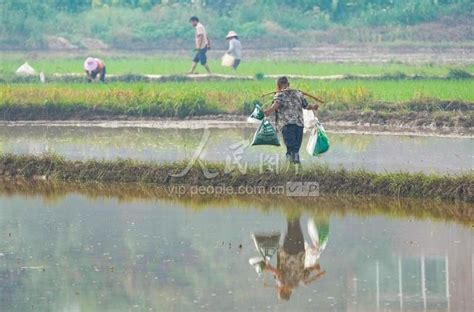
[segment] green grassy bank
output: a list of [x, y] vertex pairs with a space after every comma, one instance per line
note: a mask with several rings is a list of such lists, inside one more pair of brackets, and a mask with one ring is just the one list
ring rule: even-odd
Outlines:
[[392, 197], [423, 198], [470, 202], [474, 202], [474, 177], [472, 173], [468, 173], [460, 175], [432, 175], [405, 173], [373, 173], [361, 170], [351, 171], [340, 169], [331, 169], [320, 166], [310, 167], [298, 170], [292, 167], [276, 172], [260, 171], [256, 168], [251, 168], [245, 173], [236, 172], [226, 173], [223, 164], [204, 164], [207, 170], [213, 177], [205, 176], [202, 167], [196, 164], [190, 167], [186, 175], [182, 177], [172, 176], [181, 172], [187, 167], [188, 163], [176, 163], [160, 164], [136, 162], [131, 160], [101, 161], [92, 160], [88, 161], [69, 161], [57, 156], [47, 155], [39, 157], [35, 156], [17, 156], [5, 154], [0, 156], [0, 176], [4, 179], [11, 179], [18, 177], [29, 179], [45, 179], [55, 181], [79, 182], [128, 183], [139, 183], [170, 187], [175, 186], [198, 187], [230, 187], [237, 191], [248, 186], [261, 188], [252, 188], [253, 192], [264, 192], [268, 194], [280, 188], [285, 188], [287, 182], [318, 182], [321, 194], [372, 195], [382, 195]]
[[[259, 95], [275, 89], [274, 82], [270, 80], [261, 81], [217, 81], [195, 82], [169, 82], [156, 84], [140, 83], [80, 84], [76, 83], [28, 84], [0, 84], [0, 120], [46, 120], [140, 118], [175, 117], [181, 118], [206, 115], [224, 114], [245, 115], [253, 109], [255, 102], [265, 106], [270, 104], [271, 97], [261, 98]], [[458, 127], [469, 128], [474, 126], [474, 79], [465, 80], [353, 80], [331, 81], [312, 81], [292, 80], [292, 86], [317, 95], [328, 102], [320, 106], [320, 116], [328, 120], [383, 124], [392, 121], [401, 121], [405, 124], [412, 122], [419, 125], [436, 125], [442, 127]]]

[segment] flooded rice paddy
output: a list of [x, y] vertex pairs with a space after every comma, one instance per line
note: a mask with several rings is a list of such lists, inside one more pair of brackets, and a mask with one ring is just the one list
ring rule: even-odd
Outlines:
[[[473, 205], [467, 204], [375, 198], [313, 198], [310, 202], [288, 199], [234, 197], [215, 199], [139, 197], [147, 192], [139, 187], [108, 193], [103, 186], [95, 185], [84, 191], [82, 186], [61, 187], [57, 184], [39, 186], [5, 183], [0, 186], [0, 311], [9, 311], [369, 311], [473, 311], [474, 294]], [[197, 157], [215, 162], [239, 161], [253, 165], [280, 160], [284, 153], [283, 147], [247, 147], [254, 132], [250, 129], [169, 129], [25, 126], [0, 126], [0, 153], [37, 154], [52, 152], [70, 159], [106, 159], [127, 158], [157, 162], [169, 162]], [[464, 172], [473, 170], [474, 138], [339, 134], [330, 133], [331, 150], [321, 158], [304, 156], [304, 162], [326, 164], [331, 167], [364, 168], [373, 171], [421, 171], [429, 173]]]
[[[323, 208], [316, 202], [305, 209], [297, 209], [297, 204], [266, 205], [258, 202], [233, 200], [226, 202], [147, 199], [119, 200], [113, 197], [93, 196], [77, 193], [27, 195], [1, 192], [0, 200], [0, 307], [5, 311], [315, 311], [473, 311], [473, 224], [440, 218], [418, 218], [408, 214], [362, 213], [357, 210], [340, 212], [341, 201], [326, 199]], [[260, 256], [251, 235], [261, 238], [270, 235], [277, 235], [277, 240], [266, 244], [272, 267], [283, 272], [276, 280], [268, 269], [259, 274], [249, 260]], [[303, 240], [311, 247], [318, 246], [319, 267], [305, 270], [300, 268], [297, 261], [289, 266], [284, 255], [300, 254]], [[294, 283], [290, 295], [279, 294], [282, 283]], [[371, 200], [358, 200], [358, 206], [374, 206]], [[393, 202], [399, 211], [403, 211], [403, 202]], [[451, 210], [453, 204], [441, 204], [443, 209]], [[314, 233], [319, 237], [315, 244]]]
[[[26, 125], [10, 127], [3, 125], [0, 129], [0, 152], [5, 153], [40, 155], [49, 152], [64, 156], [68, 159], [79, 160], [94, 158], [111, 160], [119, 158], [129, 158], [140, 160], [159, 162], [167, 162], [192, 159], [197, 155], [202, 159], [214, 162], [237, 161], [251, 165], [261, 165], [283, 161], [285, 152], [284, 147], [275, 147], [249, 146], [253, 136], [254, 130], [250, 128], [234, 129], [159, 129], [135, 128], [66, 127], [30, 126]], [[322, 157], [309, 157], [304, 150], [309, 134], [305, 135], [302, 150], [303, 159], [306, 164], [326, 164], [332, 167], [342, 166], [348, 169], [363, 168], [376, 172], [393, 171], [401, 171], [433, 173], [460, 172], [471, 171], [474, 167], [474, 138], [442, 137], [343, 134], [330, 133], [331, 150]]]

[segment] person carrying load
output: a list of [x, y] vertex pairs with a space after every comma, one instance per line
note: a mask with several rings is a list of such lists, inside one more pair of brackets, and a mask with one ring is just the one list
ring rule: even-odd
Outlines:
[[312, 110], [317, 110], [320, 106], [316, 104], [309, 105], [302, 92], [298, 90], [289, 89], [290, 84], [286, 76], [283, 76], [277, 79], [277, 90], [273, 98], [272, 105], [270, 108], [264, 111], [265, 116], [268, 116], [275, 112], [277, 115], [278, 123], [283, 135], [284, 142], [287, 148], [286, 156], [288, 161], [295, 164], [299, 164], [300, 160], [299, 151], [302, 143], [304, 126], [303, 109]]
[[84, 67], [84, 69], [86, 73], [88, 82], [97, 81], [97, 77], [98, 75], [101, 82], [105, 82], [106, 68], [105, 63], [101, 60], [97, 58], [89, 57], [85, 60]]
[[233, 62], [232, 67], [235, 71], [236, 70], [240, 64], [242, 55], [242, 46], [240, 41], [239, 41], [237, 33], [234, 31], [230, 31], [226, 37], [229, 43], [229, 47], [226, 53], [227, 54], [233, 57]]

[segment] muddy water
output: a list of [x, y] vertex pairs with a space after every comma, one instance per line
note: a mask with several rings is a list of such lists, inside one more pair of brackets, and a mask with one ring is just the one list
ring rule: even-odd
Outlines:
[[[114, 198], [100, 197], [89, 198], [78, 194], [64, 194], [60, 197], [16, 195], [0, 195], [0, 308], [5, 311], [277, 311], [473, 311], [473, 232], [471, 226], [451, 222], [381, 215], [359, 216], [355, 213], [334, 214], [334, 210], [284, 213], [290, 208], [260, 210], [257, 206], [240, 205], [238, 200], [226, 208], [215, 202], [198, 206], [178, 201], [172, 203], [160, 200], [120, 201]], [[277, 255], [270, 257], [271, 264], [282, 277], [275, 280], [269, 270], [259, 275], [248, 259], [260, 256], [250, 235], [255, 234], [261, 238], [271, 233], [280, 235], [273, 244], [266, 244], [268, 256], [276, 249], [293, 261], [304, 250], [303, 239], [311, 246], [317, 246], [318, 266], [314, 265], [303, 274], [303, 261], [284, 266]], [[278, 299], [278, 285], [293, 285], [288, 300]], [[309, 232], [318, 233], [319, 241]], [[314, 281], [309, 276], [318, 276]]]
[[[218, 162], [228, 162], [238, 167], [237, 163], [259, 165], [270, 167], [279, 161], [284, 161], [285, 147], [247, 147], [254, 134], [254, 129], [211, 129], [207, 137], [204, 129], [169, 129], [74, 127], [63, 127], [29, 126], [25, 125], [12, 127], [0, 126], [0, 152], [20, 154], [41, 154], [47, 152], [53, 152], [71, 159], [86, 159], [91, 158], [104, 159], [131, 158], [140, 160], [165, 161], [188, 160], [198, 155], [200, 159]], [[457, 172], [473, 170], [474, 161], [474, 138], [423, 137], [375, 135], [330, 134], [331, 150], [322, 157], [310, 157], [304, 151], [308, 136], [304, 139], [302, 153], [305, 163], [327, 164], [332, 167], [342, 166], [349, 169], [364, 168], [375, 171], [392, 171]]]

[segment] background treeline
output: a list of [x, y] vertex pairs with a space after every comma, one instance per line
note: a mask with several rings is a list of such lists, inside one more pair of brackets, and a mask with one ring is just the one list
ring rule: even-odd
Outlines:
[[[321, 41], [335, 43], [347, 41], [405, 41], [410, 40], [457, 41], [473, 40], [473, 0], [0, 0], [1, 17], [0, 32], [0, 49], [48, 48], [51, 44], [52, 37], [62, 37], [74, 46], [82, 47], [90, 45], [91, 39], [97, 39], [114, 48], [164, 48], [181, 46], [192, 37], [192, 30], [187, 22], [191, 15], [198, 15], [205, 22], [212, 37], [221, 39], [230, 29], [236, 30], [244, 39], [258, 41], [261, 46], [296, 46], [309, 41]], [[433, 23], [429, 27], [415, 28], [423, 23]]]

